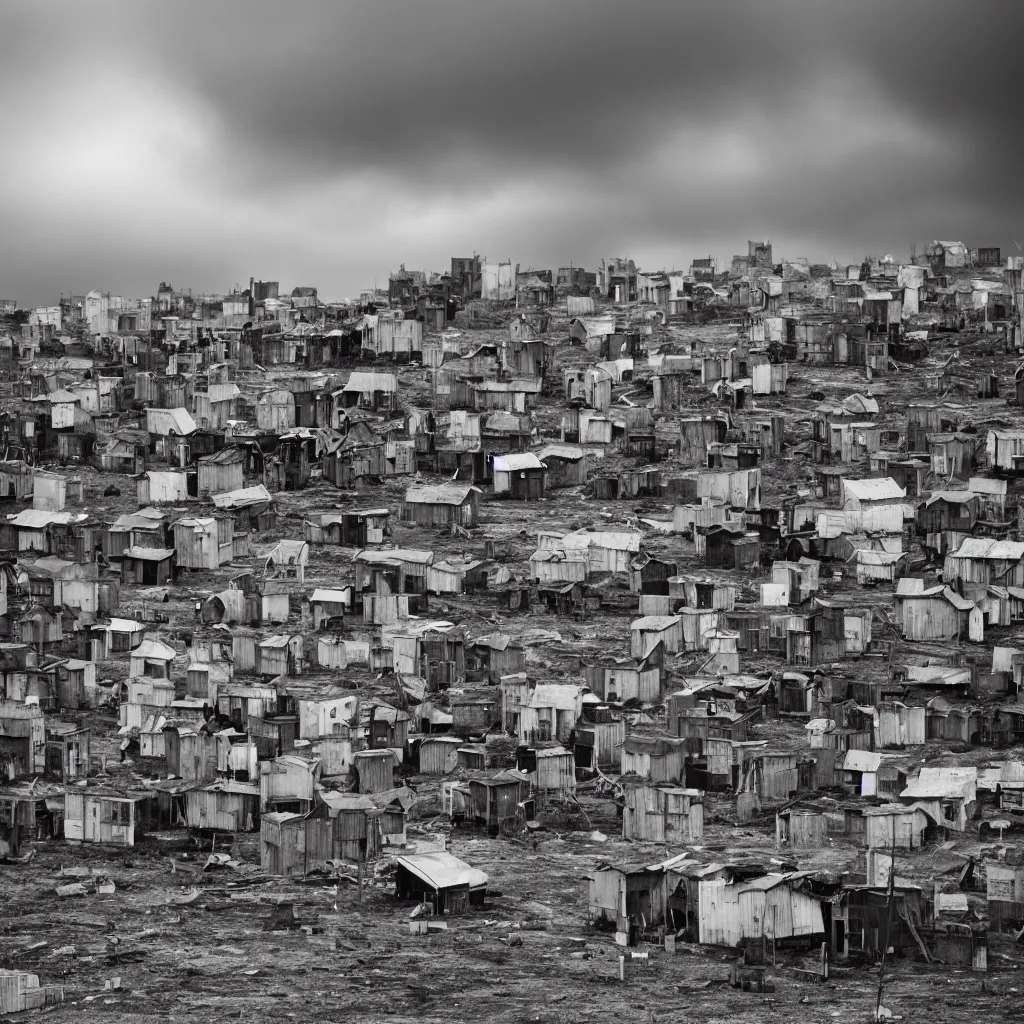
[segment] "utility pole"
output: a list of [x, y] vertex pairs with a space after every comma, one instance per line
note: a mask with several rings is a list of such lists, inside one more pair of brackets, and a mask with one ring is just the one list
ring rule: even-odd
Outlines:
[[875, 1021], [879, 1020], [886, 964], [886, 956], [890, 941], [890, 935], [892, 924], [892, 910], [894, 901], [895, 877], [896, 831], [895, 822], [893, 822], [893, 830], [887, 904], [886, 909], [886, 921], [885, 936], [880, 967], [879, 983], [876, 1000]]

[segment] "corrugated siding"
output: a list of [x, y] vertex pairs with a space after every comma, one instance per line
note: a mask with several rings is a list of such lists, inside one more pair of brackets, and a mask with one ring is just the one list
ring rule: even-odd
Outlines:
[[561, 756], [538, 757], [537, 762], [536, 785], [538, 790], [543, 792], [570, 793], [575, 792], [575, 769], [573, 755], [569, 753]]
[[734, 887], [726, 885], [725, 880], [699, 881], [698, 904], [698, 941], [702, 944], [734, 946], [739, 942], [743, 934], [740, 922], [740, 911]]
[[593, 873], [589, 888], [589, 914], [592, 919], [614, 921], [620, 914], [624, 916], [625, 909], [621, 875], [616, 871], [604, 871], [598, 870]]
[[634, 773], [641, 778], [649, 778], [651, 773], [651, 758], [649, 754], [641, 753], [631, 753], [624, 749], [621, 753], [621, 774]]
[[792, 890], [788, 884], [781, 884], [768, 891], [752, 890], [737, 892], [738, 887], [726, 885], [724, 881], [701, 881], [699, 889], [699, 939], [701, 943], [735, 946], [744, 939], [758, 939], [762, 936], [781, 938], [825, 933], [820, 904], [816, 899]]
[[189, 827], [229, 832], [251, 831], [254, 826], [256, 797], [247, 798], [242, 794], [193, 790], [185, 793], [186, 819]]
[[634, 786], [628, 788], [625, 793], [622, 834], [624, 839], [658, 842], [666, 841], [665, 826], [664, 793], [652, 787], [640, 787]]
[[390, 625], [402, 620], [409, 618], [408, 595], [393, 595], [387, 596], [364, 594], [363, 599], [363, 622], [381, 625]]

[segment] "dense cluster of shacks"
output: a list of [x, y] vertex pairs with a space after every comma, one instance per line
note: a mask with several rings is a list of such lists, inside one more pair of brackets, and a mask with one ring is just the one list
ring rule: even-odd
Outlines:
[[[702, 258], [684, 272], [641, 272], [630, 259], [542, 272], [466, 257], [442, 275], [404, 269], [355, 302], [322, 302], [315, 289], [255, 281], [227, 296], [191, 296], [162, 284], [155, 298], [132, 301], [98, 291], [32, 310], [4, 335], [1, 494], [10, 510], [0, 521], [0, 856], [17, 861], [39, 840], [131, 846], [153, 828], [259, 833], [262, 871], [288, 877], [391, 859], [397, 893], [451, 912], [483, 899], [487, 876], [443, 851], [407, 853], [408, 826], [421, 804], [499, 837], [523, 832], [599, 793], [616, 805], [624, 840], [665, 845], [665, 857], [606, 862], [589, 880], [589, 915], [627, 943], [670, 937], [733, 946], [752, 940], [824, 942], [837, 958], [886, 946], [984, 968], [988, 932], [1024, 929], [1024, 855], [1007, 840], [1024, 825], [1023, 702], [1024, 642], [1011, 639], [1024, 614], [1024, 533], [1017, 481], [1024, 470], [1023, 380], [985, 371], [964, 383], [964, 361], [979, 348], [1002, 357], [1021, 349], [1022, 258], [940, 241], [905, 265], [889, 257], [843, 267], [773, 259], [770, 242], [754, 242], [726, 268]], [[985, 851], [961, 888], [895, 878], [922, 846], [970, 837]], [[774, 815], [775, 860], [711, 859], [700, 851], [710, 814], [751, 827]], [[857, 875], [800, 869], [809, 852], [847, 841], [863, 848]], [[126, 776], [98, 752], [97, 722], [114, 713], [121, 756], [162, 770]], [[954, 745], [966, 762], [914, 768], [927, 744]], [[575, 517], [571, 530], [548, 525], [554, 514]]]

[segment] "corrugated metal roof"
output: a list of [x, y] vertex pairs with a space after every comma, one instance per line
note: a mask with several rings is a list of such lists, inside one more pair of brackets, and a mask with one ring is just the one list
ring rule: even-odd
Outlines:
[[530, 696], [528, 706], [532, 708], [552, 708], [569, 711], [576, 709], [577, 703], [581, 700], [582, 686], [571, 684], [550, 684], [538, 684]]
[[348, 392], [370, 393], [375, 392], [385, 392], [392, 393], [398, 391], [397, 379], [395, 374], [361, 371], [353, 371], [350, 375], [349, 379], [342, 390]]
[[849, 559], [861, 565], [887, 566], [895, 564], [904, 557], [904, 552], [877, 551], [858, 548]]
[[900, 798], [918, 799], [963, 797], [970, 798], [976, 788], [977, 776], [977, 768], [971, 767], [928, 768], [924, 766], [916, 779], [910, 780], [905, 790], [900, 794]]
[[960, 558], [987, 559], [1017, 561], [1024, 557], [1024, 542], [1019, 542], [981, 538], [965, 538], [956, 552], [951, 552], [949, 557]]
[[405, 499], [406, 503], [415, 504], [427, 504], [462, 505], [473, 492], [480, 493], [480, 489], [470, 484], [453, 484], [419, 485], [411, 486], [406, 490]]
[[581, 529], [565, 535], [562, 539], [567, 547], [590, 546], [616, 550], [622, 550], [632, 553], [639, 552], [642, 534], [638, 532], [616, 531], [592, 531]]
[[272, 496], [263, 483], [210, 496], [215, 507], [227, 509], [244, 507], [250, 505], [272, 501]]
[[486, 873], [470, 866], [447, 852], [440, 851], [429, 853], [407, 855], [396, 858], [396, 864], [404, 868], [436, 890], [440, 890], [460, 886], [479, 887], [487, 884], [488, 878]]
[[173, 660], [177, 653], [173, 648], [157, 640], [144, 640], [139, 646], [129, 653], [132, 658], [144, 658], [168, 661]]
[[680, 616], [664, 616], [650, 615], [632, 621], [630, 626], [631, 630], [645, 630], [662, 631], [676, 625], [681, 623], [682, 620]]
[[132, 559], [136, 559], [148, 561], [161, 561], [171, 557], [175, 554], [175, 549], [150, 548], [138, 546], [132, 546], [127, 552], [125, 557]]
[[882, 760], [881, 755], [875, 752], [857, 749], [851, 749], [846, 752], [843, 762], [842, 768], [846, 771], [877, 772]]
[[542, 469], [546, 468], [534, 453], [513, 453], [505, 455], [495, 455], [493, 461], [493, 468], [495, 472], [514, 472], [524, 470]]
[[89, 516], [84, 513], [75, 513], [64, 511], [58, 512], [30, 509], [26, 509], [6, 521], [11, 525], [32, 529], [42, 529], [49, 525], [67, 525], [86, 520]]
[[975, 493], [1001, 496], [1005, 496], [1007, 492], [1007, 482], [1005, 479], [1001, 480], [984, 477], [970, 477], [968, 483], [968, 490]]
[[96, 630], [123, 632], [139, 632], [145, 629], [145, 625], [135, 620], [122, 618], [112, 617], [109, 623], [105, 624], [95, 624], [91, 627]]
[[906, 497], [906, 491], [891, 478], [851, 480], [844, 478], [843, 484], [846, 494], [859, 500], [867, 500], [871, 501], [901, 499]]
[[354, 557], [354, 561], [365, 563], [386, 563], [394, 561], [427, 565], [432, 564], [435, 552], [412, 549], [396, 549], [372, 550], [360, 550]]
[[161, 409], [147, 408], [147, 431], [158, 435], [167, 436], [171, 434], [186, 435], [196, 431], [197, 425], [189, 412], [185, 408], [167, 409]]
[[556, 458], [571, 461], [577, 461], [585, 457], [586, 453], [584, 449], [578, 447], [566, 445], [551, 444], [542, 448], [536, 453], [538, 458], [542, 460], [549, 458]]
[[310, 598], [310, 603], [322, 602], [343, 604], [347, 602], [352, 588], [340, 589], [316, 588], [313, 592]]
[[287, 646], [291, 640], [291, 636], [287, 634], [276, 634], [261, 641], [258, 646], [265, 648], [283, 648]]
[[228, 446], [210, 455], [199, 458], [198, 463], [206, 465], [214, 465], [231, 464], [244, 461], [245, 457], [245, 453], [242, 448], [235, 446]]

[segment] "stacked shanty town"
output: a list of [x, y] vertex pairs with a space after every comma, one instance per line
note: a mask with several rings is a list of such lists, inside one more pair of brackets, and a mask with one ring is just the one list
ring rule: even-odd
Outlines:
[[[780, 258], [764, 240], [727, 264], [699, 257], [684, 271], [641, 271], [630, 258], [542, 271], [465, 256], [441, 273], [400, 268], [383, 287], [343, 301], [257, 279], [227, 295], [192, 295], [162, 282], [153, 297], [133, 300], [98, 290], [28, 310], [0, 303], [0, 560], [0, 901], [18, 927], [0, 926], [0, 1014], [146, 990], [152, 963], [212, 935], [240, 958], [208, 984], [276, 994], [269, 958], [419, 956], [479, 942], [488, 974], [562, 958], [585, 984], [625, 980], [638, 969], [761, 991], [877, 975], [877, 961], [970, 972], [1015, 970], [1024, 960], [1024, 257], [942, 240], [905, 263], [889, 255], [842, 267]], [[411, 1020], [419, 992], [380, 1005]], [[106, 994], [83, 996], [105, 962]], [[403, 976], [396, 959], [375, 972]]]

